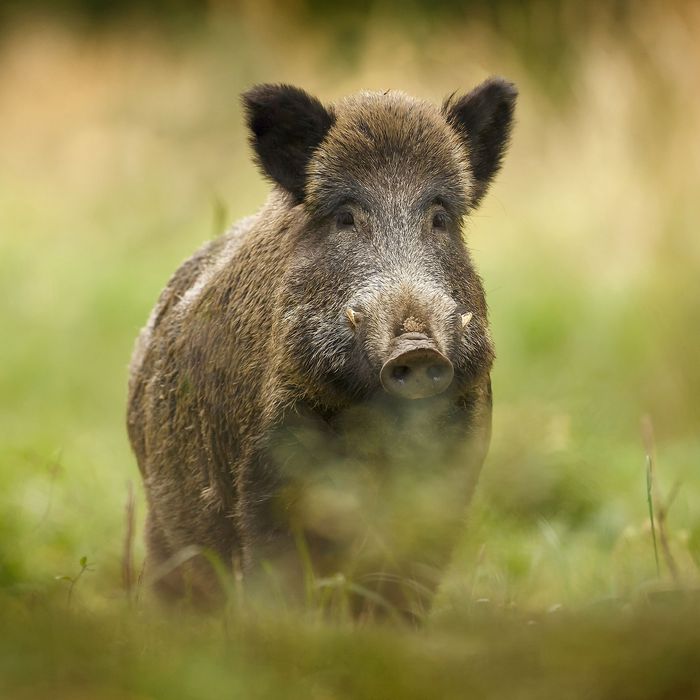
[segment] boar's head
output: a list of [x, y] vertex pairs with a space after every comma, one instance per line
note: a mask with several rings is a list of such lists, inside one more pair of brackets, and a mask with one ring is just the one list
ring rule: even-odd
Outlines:
[[279, 236], [288, 236], [289, 264], [280, 275], [280, 309], [275, 335], [291, 365], [290, 376], [318, 406], [342, 406], [382, 391], [403, 399], [422, 399], [440, 394], [459, 397], [487, 379], [493, 359], [484, 291], [462, 236], [462, 220], [481, 200], [499, 167], [509, 140], [517, 91], [511, 83], [492, 78], [462, 97], [450, 96], [440, 108], [398, 92], [363, 92], [326, 107], [302, 90], [286, 85], [260, 85], [245, 93], [244, 100], [253, 147], [262, 170], [279, 187], [286, 219]]

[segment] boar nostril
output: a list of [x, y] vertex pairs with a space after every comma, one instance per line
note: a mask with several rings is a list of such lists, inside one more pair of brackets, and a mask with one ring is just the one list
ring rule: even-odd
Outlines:
[[391, 372], [392, 378], [400, 382], [405, 381], [411, 372], [411, 368], [402, 364], [397, 366], [393, 367]]
[[446, 366], [436, 365], [432, 365], [427, 368], [426, 372], [429, 378], [434, 381], [437, 382], [443, 379], [446, 374], [447, 370]]

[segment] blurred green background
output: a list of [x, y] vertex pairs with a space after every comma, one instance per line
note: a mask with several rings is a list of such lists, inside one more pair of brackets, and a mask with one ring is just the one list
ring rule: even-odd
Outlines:
[[[610, 601], [633, 604], [662, 589], [696, 590], [700, 564], [700, 48], [700, 6], [694, 2], [411, 2], [280, 2], [37, 0], [2, 4], [0, 18], [0, 599], [13, 625], [0, 650], [0, 684], [35, 697], [97, 697], [76, 688], [100, 688], [99, 697], [197, 697], [238, 688], [243, 697], [274, 696], [279, 687], [303, 697], [410, 696], [431, 682], [394, 685], [416, 654], [443, 680], [442, 698], [467, 686], [487, 698], [495, 686], [451, 685], [458, 650], [475, 628], [501, 645], [500, 620], [483, 630], [473, 616], [516, 610], [526, 618], [553, 610], [570, 611], [587, 632], [587, 613]], [[460, 550], [436, 606], [436, 618], [466, 619], [453, 644], [445, 628], [419, 643], [384, 630], [364, 630], [362, 640], [297, 620], [240, 624], [239, 651], [223, 661], [208, 620], [176, 626], [161, 617], [145, 625], [127, 604], [121, 573], [128, 483], [136, 490], [136, 564], [142, 561], [143, 498], [124, 426], [127, 363], [135, 336], [171, 272], [199, 245], [263, 203], [268, 187], [251, 164], [238, 97], [242, 90], [260, 81], [296, 83], [327, 101], [360, 89], [399, 89], [437, 102], [455, 90], [466, 90], [492, 73], [506, 76], [520, 87], [516, 130], [506, 163], [484, 204], [464, 229], [485, 282], [497, 351], [493, 442]], [[368, 674], [367, 686], [314, 683], [284, 660], [302, 634], [320, 667], [334, 669], [340, 657]], [[649, 519], [643, 419], [653, 428], [658, 571]], [[61, 671], [116, 643], [124, 668], [89, 661], [85, 677]], [[668, 620], [625, 631], [627, 641], [656, 639]], [[670, 623], [667, 639], [680, 640], [679, 667], [688, 668], [684, 634]], [[276, 662], [243, 662], [268, 644], [277, 649]], [[559, 628], [541, 635], [542, 648], [568, 639]], [[375, 650], [397, 674], [381, 675], [369, 650]], [[178, 659], [182, 682], [172, 679], [165, 659]], [[140, 667], [144, 656], [160, 659], [148, 676]], [[499, 647], [489, 664], [518, 655]], [[196, 657], [190, 655], [189, 639], [200, 639]], [[605, 658], [602, 642], [590, 658]]]

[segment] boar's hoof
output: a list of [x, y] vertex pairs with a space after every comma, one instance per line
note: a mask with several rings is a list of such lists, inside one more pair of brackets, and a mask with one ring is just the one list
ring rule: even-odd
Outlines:
[[452, 382], [454, 371], [451, 361], [434, 348], [429, 341], [423, 342], [407, 338], [403, 343], [399, 337], [395, 350], [382, 367], [380, 377], [382, 385], [387, 392], [398, 397], [408, 399], [418, 399], [438, 395], [447, 389]]

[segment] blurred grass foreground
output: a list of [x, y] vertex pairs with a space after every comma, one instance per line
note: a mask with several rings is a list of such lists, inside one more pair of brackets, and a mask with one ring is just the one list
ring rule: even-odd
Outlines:
[[[193, 698], [197, 697], [374, 698], [700, 698], [700, 287], [700, 7], [697, 3], [453, 2], [395, 7], [387, 3], [243, 2], [109, 4], [77, 1], [9, 3], [0, 11], [0, 698]], [[311, 603], [306, 610], [250, 610], [233, 585], [227, 610], [214, 618], [160, 611], [139, 584], [144, 506], [139, 477], [124, 431], [126, 367], [134, 338], [169, 275], [195, 248], [262, 204], [267, 188], [251, 164], [237, 95], [256, 81], [292, 82], [328, 101], [359, 89], [399, 89], [438, 101], [453, 90], [466, 90], [489, 74], [505, 74], [520, 87], [518, 123], [504, 170], [465, 232], [486, 284], [497, 351], [493, 442], [459, 550], [429, 618], [419, 630], [355, 623]]]

